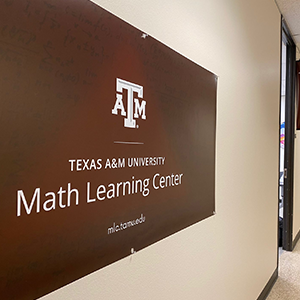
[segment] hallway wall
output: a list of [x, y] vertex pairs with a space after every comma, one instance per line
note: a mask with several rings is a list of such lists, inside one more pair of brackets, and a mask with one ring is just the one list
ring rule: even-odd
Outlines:
[[217, 106], [216, 203], [216, 215], [183, 230], [133, 255], [104, 268], [42, 298], [44, 300], [97, 300], [102, 299], [117, 300], [169, 300], [195, 299], [212, 300], [253, 300], [257, 298], [276, 268], [277, 262], [278, 161], [280, 62], [280, 26], [281, 18], [274, 1], [270, 0], [184, 0], [147, 1], [135, 0], [95, 0], [96, 3], [174, 49], [219, 76]]

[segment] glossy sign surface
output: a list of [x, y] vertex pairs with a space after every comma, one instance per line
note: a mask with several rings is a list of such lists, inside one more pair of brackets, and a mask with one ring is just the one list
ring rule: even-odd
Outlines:
[[0, 293], [4, 299], [31, 299], [39, 297], [98, 269], [131, 254], [131, 250], [137, 251], [212, 215], [215, 208], [215, 137], [216, 115], [216, 76], [89, 1], [56, 0], [40, 1], [19, 1], [7, 0], [0, 2], [0, 156], [1, 160], [0, 179], [0, 242], [1, 246]]

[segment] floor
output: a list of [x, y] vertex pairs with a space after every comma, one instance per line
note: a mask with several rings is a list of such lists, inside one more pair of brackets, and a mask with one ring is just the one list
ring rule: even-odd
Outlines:
[[282, 249], [279, 258], [279, 276], [269, 295], [266, 300], [300, 300], [300, 242], [299, 240], [293, 252], [288, 252]]

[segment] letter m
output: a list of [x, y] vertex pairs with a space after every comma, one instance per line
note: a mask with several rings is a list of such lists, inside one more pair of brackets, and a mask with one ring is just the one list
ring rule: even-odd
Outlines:
[[145, 111], [146, 109], [146, 102], [144, 99], [140, 104], [138, 99], [134, 99], [135, 105], [135, 109], [134, 118], [139, 118], [139, 114], [145, 121], [146, 117]]
[[28, 206], [23, 190], [18, 190], [17, 193], [17, 216], [20, 216], [21, 214], [21, 200], [25, 208], [27, 214], [30, 214], [33, 208], [35, 201], [37, 202], [36, 205], [36, 211], [37, 213], [40, 212], [40, 188], [36, 188], [30, 204], [30, 206]]
[[108, 234], [110, 234], [114, 233], [114, 229], [115, 228], [111, 227], [109, 228], [108, 229]]

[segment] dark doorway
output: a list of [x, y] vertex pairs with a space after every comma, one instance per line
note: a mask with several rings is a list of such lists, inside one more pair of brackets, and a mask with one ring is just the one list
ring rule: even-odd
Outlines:
[[294, 171], [294, 148], [295, 126], [295, 95], [296, 61], [296, 47], [283, 20], [282, 25], [281, 77], [281, 94], [280, 117], [280, 152], [279, 175], [279, 246], [281, 244], [284, 250], [292, 251], [293, 237], [293, 193]]

